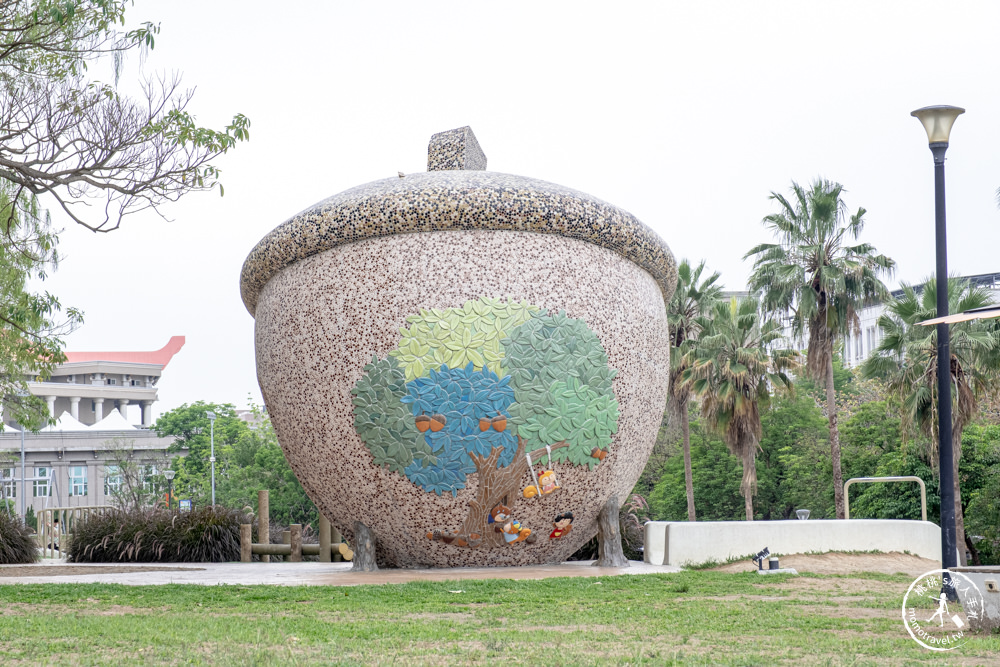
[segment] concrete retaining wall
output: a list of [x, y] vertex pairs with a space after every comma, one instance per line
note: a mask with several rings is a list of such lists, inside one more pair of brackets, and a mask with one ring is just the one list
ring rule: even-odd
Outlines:
[[[968, 616], [970, 630], [986, 632], [1000, 629], [1000, 586], [1000, 566], [970, 566], [951, 568], [956, 572], [968, 577], [977, 586], [985, 609], [979, 610], [975, 617]], [[966, 597], [970, 592], [960, 577], [952, 577], [956, 582], [956, 587], [960, 602], [967, 613], [973, 608], [967, 601]]]
[[785, 521], [649, 522], [645, 525], [644, 560], [649, 563], [677, 566], [687, 566], [714, 560], [721, 562], [754, 554], [767, 547], [772, 554], [791, 554], [812, 552], [853, 551], [908, 552], [922, 557], [941, 561], [941, 532], [938, 526], [930, 522], [906, 520], [789, 520]]

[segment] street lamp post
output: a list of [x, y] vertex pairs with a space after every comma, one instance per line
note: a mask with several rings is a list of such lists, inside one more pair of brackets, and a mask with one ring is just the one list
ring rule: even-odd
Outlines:
[[[946, 569], [957, 566], [956, 521], [954, 493], [954, 465], [952, 427], [951, 372], [949, 325], [943, 322], [937, 324], [937, 357], [939, 456], [942, 543], [942, 567]], [[929, 106], [911, 112], [925, 127], [933, 156], [935, 171], [936, 286], [938, 318], [948, 315], [948, 284], [944, 163], [951, 129], [957, 117], [966, 110], [951, 106]], [[946, 584], [945, 591], [950, 599], [957, 599], [954, 588]]]
[[24, 429], [23, 424], [19, 424], [21, 427], [21, 445], [20, 449], [21, 479], [21, 518], [26, 521], [26, 477], [25, 472], [26, 468], [25, 463], [25, 452]]
[[215, 463], [216, 459], [214, 455], [214, 422], [216, 418], [216, 414], [212, 411], [206, 411], [205, 415], [210, 420], [210, 431], [211, 453], [210, 457], [211, 469], [211, 491], [212, 505], [215, 506]]
[[167, 509], [169, 510], [172, 509], [173, 491], [173, 480], [175, 476], [176, 472], [168, 469], [163, 473], [169, 484]]

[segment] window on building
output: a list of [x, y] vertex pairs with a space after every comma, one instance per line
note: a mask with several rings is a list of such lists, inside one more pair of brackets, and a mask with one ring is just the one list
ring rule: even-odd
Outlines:
[[855, 357], [859, 362], [863, 357], [863, 336], [859, 335], [856, 340], [855, 351]]
[[109, 385], [117, 385], [117, 379], [113, 378], [107, 378], [106, 380], [106, 384]]
[[52, 469], [49, 467], [34, 467], [34, 476], [36, 479], [32, 481], [33, 487], [33, 497], [51, 497], [51, 489], [50, 480]]
[[851, 339], [850, 335], [845, 337], [844, 352], [845, 362], [849, 364], [851, 361], [852, 356], [851, 353], [852, 348], [851, 343]]
[[122, 477], [119, 465], [109, 464], [105, 466], [104, 491], [106, 496], [112, 495], [120, 491], [122, 483]]
[[96, 412], [96, 401], [92, 400], [91, 403], [91, 409], [90, 407], [91, 412]]
[[69, 467], [69, 496], [88, 496], [88, 486], [87, 465], [74, 465]]
[[2, 498], [16, 498], [16, 493], [15, 470], [13, 467], [0, 469], [0, 483], [2, 483]]
[[158, 467], [154, 464], [146, 464], [140, 466], [140, 472], [144, 490], [149, 491], [156, 491], [156, 476], [158, 473]]

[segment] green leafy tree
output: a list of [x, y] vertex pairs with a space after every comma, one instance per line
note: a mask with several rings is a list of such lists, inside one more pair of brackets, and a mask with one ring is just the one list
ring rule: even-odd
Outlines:
[[[239, 113], [222, 131], [199, 127], [187, 108], [193, 92], [181, 90], [179, 77], [162, 75], [142, 82], [140, 96], [134, 99], [122, 94], [116, 86], [125, 56], [145, 53], [154, 47], [160, 26], [148, 21], [131, 30], [124, 30], [129, 0], [0, 0], [0, 180], [9, 183], [12, 206], [7, 216], [29, 212], [35, 196], [48, 196], [70, 219], [95, 231], [115, 230], [124, 215], [158, 207], [193, 190], [212, 189], [218, 182], [219, 171], [212, 161], [248, 136], [249, 121]], [[103, 59], [110, 59], [117, 80], [114, 84], [97, 81], [86, 76], [89, 68]]]
[[780, 211], [763, 218], [763, 224], [777, 236], [778, 242], [761, 244], [751, 249], [744, 257], [754, 259], [753, 271], [749, 281], [750, 288], [761, 295], [766, 312], [790, 315], [793, 335], [799, 339], [809, 337], [805, 370], [813, 379], [825, 381], [835, 501], [838, 519], [844, 516], [841, 457], [833, 369], [834, 344], [849, 333], [860, 333], [858, 311], [864, 307], [887, 299], [889, 294], [880, 277], [892, 274], [896, 263], [869, 244], [857, 242], [864, 226], [864, 208], [851, 215], [841, 197], [844, 191], [841, 184], [819, 179], [808, 189], [792, 182], [792, 201], [773, 191], [770, 198], [780, 204]]
[[[902, 519], [917, 520], [921, 519], [919, 486], [913, 482], [880, 482], [852, 486], [854, 497], [851, 503], [851, 517], [859, 519]], [[938, 480], [921, 456], [917, 443], [911, 440], [900, 447], [886, 452], [879, 460], [874, 471], [869, 476], [877, 477], [898, 476], [917, 476], [924, 480], [927, 490], [928, 519], [937, 520], [940, 510], [940, 501]]]
[[161, 437], [173, 435], [177, 438], [168, 451], [175, 454], [187, 454], [173, 458], [172, 466], [177, 472], [174, 482], [175, 493], [181, 498], [191, 498], [198, 507], [211, 503], [210, 424], [205, 412], [215, 412], [216, 490], [216, 504], [231, 508], [256, 507], [258, 491], [266, 488], [269, 492], [269, 514], [273, 521], [287, 525], [292, 523], [315, 524], [319, 513], [288, 464], [267, 414], [256, 406], [250, 406], [254, 417], [249, 423], [238, 417], [233, 405], [199, 401], [189, 405], [185, 404], [160, 416], [153, 427]]
[[[732, 455], [720, 437], [707, 430], [698, 419], [690, 424], [693, 485], [699, 501], [699, 517], [703, 521], [738, 520], [745, 511], [745, 504], [740, 495], [741, 463], [739, 458]], [[684, 461], [682, 455], [675, 455], [667, 460], [660, 478], [649, 497], [651, 513], [657, 520], [680, 521], [687, 517]]]
[[177, 472], [174, 482], [175, 492], [178, 496], [192, 498], [198, 506], [211, 504], [211, 424], [205, 412], [215, 412], [214, 439], [217, 461], [216, 470], [217, 501], [220, 469], [218, 458], [223, 448], [235, 444], [248, 431], [248, 425], [237, 416], [233, 405], [209, 403], [198, 401], [192, 404], [185, 404], [161, 415], [152, 427], [160, 437], [175, 436], [175, 440], [168, 450], [171, 454], [187, 453], [173, 460], [173, 467]]
[[[861, 366], [864, 376], [883, 379], [902, 406], [903, 427], [911, 432], [920, 431], [927, 437], [931, 462], [938, 460], [937, 328], [918, 324], [936, 316], [936, 280], [928, 279], [919, 292], [910, 285], [904, 285], [902, 295], [891, 303], [878, 322], [885, 335], [875, 351]], [[966, 544], [959, 469], [961, 464], [963, 430], [979, 413], [979, 398], [994, 389], [1000, 376], [997, 354], [1000, 343], [996, 329], [980, 319], [951, 325], [950, 330], [953, 453], [957, 544]], [[960, 312], [990, 305], [994, 302], [988, 291], [959, 278], [949, 278], [948, 283], [949, 312]], [[967, 564], [963, 549], [959, 549], [962, 565]]]
[[50, 416], [43, 399], [29, 394], [27, 378], [47, 379], [57, 364], [65, 361], [61, 336], [69, 332], [82, 321], [82, 314], [74, 308], [68, 308], [63, 315], [59, 300], [47, 292], [33, 293], [31, 285], [44, 279], [58, 263], [57, 236], [52, 229], [49, 215], [39, 207], [37, 197], [25, 195], [22, 208], [15, 204], [16, 187], [0, 179], [0, 399], [15, 421], [29, 428], [40, 428]]
[[680, 380], [687, 366], [684, 360], [696, 343], [701, 330], [700, 319], [707, 315], [721, 297], [722, 287], [718, 282], [721, 275], [716, 271], [702, 280], [705, 264], [704, 259], [694, 268], [685, 258], [679, 263], [677, 287], [667, 306], [667, 317], [670, 335], [670, 385], [669, 407], [671, 412], [680, 422], [682, 434], [688, 521], [696, 521], [696, 516], [690, 446], [689, 405], [691, 394], [689, 386]]
[[743, 468], [740, 491], [745, 501], [746, 521], [754, 520], [753, 497], [757, 489], [756, 457], [762, 433], [760, 417], [761, 409], [768, 407], [773, 389], [780, 387], [790, 390], [792, 385], [786, 372], [796, 367], [797, 351], [773, 349], [774, 345], [782, 336], [780, 324], [762, 318], [759, 301], [753, 298], [733, 300], [716, 303], [711, 320], [703, 319], [703, 331], [698, 346], [689, 353], [689, 367], [682, 376], [700, 402], [702, 415], [708, 427], [718, 433], [734, 455], [740, 458]]
[[[35, 293], [28, 288], [55, 266], [57, 238], [43, 205], [53, 205], [70, 219], [96, 232], [116, 229], [124, 216], [148, 209], [156, 210], [189, 192], [211, 189], [218, 183], [219, 171], [213, 161], [249, 136], [249, 119], [238, 113], [222, 131], [200, 127], [187, 109], [193, 92], [181, 90], [179, 77], [162, 75], [144, 80], [137, 98], [122, 94], [116, 85], [127, 55], [143, 55], [153, 48], [160, 26], [147, 21], [130, 30], [123, 29], [130, 0], [0, 0], [0, 360], [0, 399], [15, 420], [29, 428], [39, 428], [48, 417], [44, 401], [28, 393], [24, 377], [47, 378], [56, 364], [64, 361], [61, 338], [83, 320], [78, 310], [62, 308], [57, 298], [46, 292]], [[114, 84], [90, 79], [88, 69], [102, 61], [114, 66]]]
[[795, 509], [809, 509], [811, 518], [829, 518], [834, 516], [832, 490], [829, 483], [831, 476], [827, 445], [828, 433], [823, 415], [811, 397], [798, 394], [796, 386], [796, 394], [789, 396], [779, 395], [773, 398], [769, 409], [761, 415], [762, 433], [758, 467], [762, 469], [760, 491], [754, 503], [760, 508], [758, 512], [765, 520], [796, 518]]
[[289, 465], [279, 444], [269, 417], [256, 406], [252, 406], [254, 418], [232, 444], [224, 444], [219, 453], [219, 467], [221, 472], [217, 481], [217, 500], [219, 504], [238, 510], [248, 505], [257, 509], [258, 490], [265, 489], [269, 490], [269, 516], [271, 521], [286, 526], [295, 523], [317, 527], [318, 511]]

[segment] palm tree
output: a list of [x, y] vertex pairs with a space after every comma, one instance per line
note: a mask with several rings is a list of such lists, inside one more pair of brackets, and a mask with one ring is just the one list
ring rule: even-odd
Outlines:
[[684, 259], [679, 264], [677, 287], [667, 307], [667, 316], [670, 333], [670, 411], [680, 419], [682, 429], [688, 521], [696, 521], [690, 448], [690, 428], [688, 410], [691, 393], [689, 386], [682, 382], [682, 374], [688, 367], [684, 359], [694, 346], [701, 331], [700, 318], [708, 314], [722, 294], [722, 286], [717, 284], [720, 274], [716, 271], [702, 281], [701, 276], [705, 269], [705, 260], [701, 261], [697, 267], [692, 268], [688, 260]]
[[825, 382], [836, 512], [837, 518], [844, 518], [845, 511], [833, 373], [833, 352], [836, 341], [846, 335], [860, 333], [859, 309], [889, 299], [889, 292], [879, 276], [891, 274], [896, 263], [867, 243], [848, 244], [857, 240], [863, 228], [865, 208], [850, 215], [841, 197], [844, 190], [840, 184], [819, 179], [808, 190], [792, 182], [792, 201], [773, 191], [770, 197], [781, 205], [781, 212], [766, 216], [762, 222], [778, 236], [778, 243], [757, 245], [743, 257], [754, 257], [753, 272], [749, 281], [751, 290], [761, 293], [766, 312], [788, 314], [793, 336], [799, 339], [808, 336], [806, 373], [818, 382]]
[[757, 488], [756, 457], [762, 433], [759, 410], [767, 407], [773, 390], [779, 386], [791, 391], [791, 382], [786, 372], [796, 366], [797, 351], [771, 349], [774, 343], [783, 337], [781, 326], [773, 320], [763, 320], [759, 302], [752, 297], [738, 301], [735, 297], [728, 301], [716, 302], [711, 319], [701, 318], [703, 330], [697, 346], [688, 352], [686, 362], [689, 367], [683, 372], [682, 381], [701, 402], [701, 412], [708, 428], [720, 435], [732, 454], [740, 458], [743, 466], [743, 475], [740, 490], [745, 500], [747, 521], [753, 521], [753, 497]]
[[[885, 334], [874, 354], [861, 366], [864, 377], [884, 379], [903, 407], [903, 425], [910, 430], [920, 430], [929, 437], [931, 462], [938, 461], [937, 370], [937, 326], [920, 326], [919, 322], [936, 317], [936, 279], [930, 278], [919, 291], [908, 285], [903, 285], [903, 294], [891, 304], [877, 322]], [[952, 403], [953, 462], [957, 545], [965, 545], [964, 520], [961, 501], [959, 470], [962, 430], [979, 412], [978, 398], [995, 387], [1000, 374], [996, 356], [1000, 348], [1000, 335], [990, 323], [975, 320], [952, 325], [950, 331]], [[966, 280], [951, 277], [948, 281], [949, 312], [957, 313], [994, 304], [989, 291], [972, 285]], [[965, 549], [960, 548], [961, 564], [966, 565]]]

